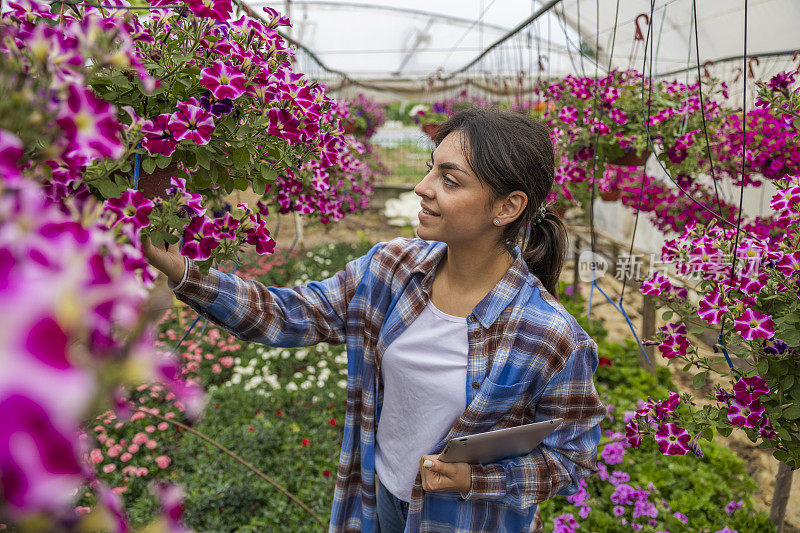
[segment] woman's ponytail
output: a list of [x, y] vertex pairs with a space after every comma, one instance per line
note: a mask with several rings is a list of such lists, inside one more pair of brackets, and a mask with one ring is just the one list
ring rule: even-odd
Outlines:
[[563, 265], [566, 252], [567, 240], [566, 228], [560, 218], [554, 213], [548, 209], [539, 223], [529, 225], [523, 235], [523, 240], [521, 247], [523, 257], [530, 271], [541, 281], [544, 286], [554, 297], [558, 297], [556, 287]]

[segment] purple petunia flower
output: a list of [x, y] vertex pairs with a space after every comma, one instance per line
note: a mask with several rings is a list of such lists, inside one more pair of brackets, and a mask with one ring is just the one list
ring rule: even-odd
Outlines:
[[724, 303], [720, 292], [716, 290], [708, 293], [700, 300], [699, 305], [698, 313], [701, 318], [712, 324], [719, 324], [724, 313], [728, 311], [727, 307]]
[[119, 139], [120, 124], [117, 120], [115, 108], [82, 86], [70, 85], [66, 101], [58, 117], [57, 122], [68, 142], [67, 153], [71, 158], [87, 162], [95, 159], [108, 157], [115, 158], [121, 157], [124, 152], [124, 147]]
[[655, 434], [655, 439], [659, 447], [659, 451], [665, 455], [684, 455], [689, 451], [688, 444], [690, 437], [689, 433], [685, 429], [680, 427], [673, 423], [668, 423], [659, 427]]
[[690, 344], [688, 340], [683, 335], [673, 334], [665, 337], [659, 346], [659, 350], [665, 359], [672, 359], [676, 357], [686, 357], [686, 351]]
[[197, 105], [193, 105], [186, 102], [181, 102], [177, 104], [177, 111], [169, 117], [168, 127], [173, 134], [176, 140], [188, 139], [194, 141], [196, 144], [203, 145], [208, 143], [214, 130], [215, 126], [212, 115], [207, 112]]
[[795, 73], [790, 71], [786, 71], [777, 74], [771, 78], [767, 84], [770, 89], [777, 92], [783, 92], [787, 90], [790, 85], [794, 83], [795, 79]]
[[231, 0], [186, 0], [189, 9], [195, 14], [201, 17], [207, 17], [221, 22], [225, 22], [229, 19], [232, 9], [232, 4]]
[[191, 259], [201, 260], [208, 259], [211, 253], [220, 244], [216, 224], [209, 218], [202, 216], [197, 216], [191, 220], [189, 224], [184, 228], [183, 244], [181, 248], [181, 253]]
[[208, 96], [212, 93], [202, 94], [199, 101], [202, 108], [216, 117], [218, 117], [231, 112], [234, 108], [233, 102], [230, 98], [216, 99], [213, 100]]
[[219, 238], [236, 239], [235, 231], [240, 225], [239, 221], [229, 213], [227, 213], [221, 218], [216, 220]]
[[732, 400], [728, 409], [727, 416], [731, 424], [739, 427], [748, 428], [755, 428], [759, 423], [764, 412], [764, 408], [757, 400], [749, 405], [743, 404], [736, 400]]
[[268, 132], [272, 135], [285, 139], [291, 144], [295, 144], [301, 140], [300, 123], [298, 119], [287, 110], [276, 108], [271, 108], [268, 112], [269, 123], [268, 128]]
[[174, 137], [173, 133], [169, 127], [170, 114], [161, 114], [155, 119], [143, 121], [141, 131], [146, 135], [141, 143], [150, 155], [158, 155], [169, 156], [173, 153], [179, 142]]
[[233, 100], [244, 94], [246, 86], [247, 80], [243, 73], [236, 68], [226, 64], [220, 61], [216, 61], [209, 67], [202, 70], [199, 83], [209, 89], [216, 99], [229, 99]]
[[105, 206], [106, 210], [113, 212], [117, 217], [114, 226], [121, 222], [126, 223], [130, 223], [137, 229], [149, 225], [149, 215], [154, 207], [154, 203], [148, 199], [138, 190], [128, 189], [122, 193], [119, 198], [111, 198], [106, 201]]
[[733, 387], [733, 393], [737, 401], [744, 405], [750, 405], [759, 399], [763, 394], [767, 394], [770, 390], [765, 381], [761, 376], [754, 376], [749, 378], [741, 377]]
[[788, 346], [785, 342], [777, 338], [773, 338], [762, 341], [765, 353], [772, 355], [780, 355], [784, 353]]
[[728, 515], [732, 515], [735, 511], [743, 506], [743, 501], [741, 500], [737, 501], [731, 500], [725, 507], [725, 511]]
[[753, 340], [758, 338], [767, 339], [772, 338], [775, 334], [775, 325], [770, 316], [748, 308], [743, 314], [734, 320], [734, 329], [746, 340]]
[[625, 508], [621, 506], [618, 505], [613, 507], [612, 511], [614, 515], [618, 517], [622, 516], [625, 512]]
[[4, 179], [9, 180], [20, 175], [19, 168], [19, 162], [23, 154], [23, 146], [20, 140], [12, 134], [6, 131], [0, 130], [0, 174]]

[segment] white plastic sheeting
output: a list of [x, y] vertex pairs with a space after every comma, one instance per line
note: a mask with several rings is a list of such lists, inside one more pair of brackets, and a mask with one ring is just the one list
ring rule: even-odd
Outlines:
[[[315, 53], [327, 68], [345, 73], [352, 80], [373, 82], [372, 89], [405, 83], [406, 94], [444, 87], [447, 78], [475, 59], [485, 49], [551, 1], [520, 0], [261, 0], [247, 2], [255, 8], [268, 5], [289, 14], [294, 24], [290, 35]], [[598, 58], [600, 73], [608, 67], [643, 69], [644, 41], [635, 38], [647, 36], [651, 0], [561, 0], [462, 74], [449, 80], [451, 86], [503, 75], [521, 87], [536, 78], [576, 74], [595, 75], [594, 55]], [[800, 56], [793, 57], [792, 51], [800, 49], [800, 40], [796, 29], [800, 24], [800, 0], [748, 0], [748, 57], [758, 57], [743, 65], [745, 0], [697, 0], [697, 28], [701, 71], [729, 82], [733, 96], [741, 91], [742, 84], [800, 65]], [[691, 81], [697, 77], [692, 0], [654, 0], [652, 12], [653, 74]], [[300, 69], [335, 86], [342, 76], [330, 73], [303, 52], [299, 55]]]

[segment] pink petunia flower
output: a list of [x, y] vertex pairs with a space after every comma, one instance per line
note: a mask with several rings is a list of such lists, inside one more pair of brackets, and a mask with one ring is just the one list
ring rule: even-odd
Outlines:
[[183, 244], [181, 248], [181, 253], [190, 259], [203, 260], [209, 258], [212, 250], [218, 247], [220, 242], [218, 230], [216, 225], [210, 218], [203, 216], [198, 216], [193, 218], [190, 222], [184, 229]]
[[124, 223], [129, 223], [138, 229], [149, 225], [149, 216], [155, 204], [148, 199], [138, 190], [128, 189], [118, 198], [111, 198], [106, 201], [105, 208], [116, 215], [117, 219], [113, 224]]
[[248, 232], [246, 238], [246, 242], [256, 247], [256, 252], [259, 254], [269, 254], [273, 253], [276, 245], [276, 243], [264, 225], [257, 225]]
[[728, 409], [727, 416], [731, 424], [739, 427], [750, 428], [756, 428], [761, 420], [765, 408], [757, 400], [749, 405], [745, 405], [734, 399], [731, 403]]
[[173, 133], [175, 139], [180, 140], [186, 139], [194, 141], [196, 144], [203, 145], [208, 143], [215, 128], [213, 116], [198, 106], [185, 102], [177, 103], [177, 110], [169, 119], [168, 126]]
[[186, 0], [189, 9], [195, 14], [201, 17], [207, 17], [222, 22], [226, 22], [230, 17], [232, 9], [232, 4], [231, 0]]
[[66, 101], [57, 118], [57, 123], [62, 130], [67, 143], [67, 152], [70, 157], [88, 163], [96, 159], [109, 157], [118, 158], [124, 154], [124, 147], [120, 141], [118, 135], [122, 127], [116, 117], [116, 112], [115, 108], [82, 86], [70, 84]]
[[145, 135], [142, 141], [142, 145], [150, 155], [157, 155], [170, 156], [180, 142], [174, 138], [173, 132], [168, 125], [172, 114], [162, 114], [154, 119], [144, 121], [141, 130]]
[[19, 166], [19, 162], [23, 155], [23, 147], [22, 143], [17, 137], [6, 131], [0, 130], [0, 175], [6, 180], [10, 180], [20, 175]]
[[206, 68], [201, 71], [200, 84], [208, 88], [215, 97], [221, 100], [226, 98], [235, 99], [244, 94], [247, 80], [243, 73], [234, 67], [228, 65], [220, 61], [216, 61], [211, 66]]
[[239, 221], [229, 213], [225, 213], [223, 217], [215, 221], [217, 228], [219, 238], [234, 239], [235, 237], [235, 231], [240, 225]]
[[733, 387], [733, 393], [737, 401], [744, 405], [749, 405], [758, 400], [761, 396], [770, 392], [765, 380], [760, 376], [754, 376], [749, 378], [741, 377]]
[[659, 350], [666, 359], [672, 359], [676, 357], [686, 357], [686, 351], [691, 343], [683, 336], [676, 334], [665, 336], [665, 339], [659, 344]]
[[800, 252], [797, 251], [792, 253], [783, 255], [780, 261], [775, 265], [776, 269], [789, 278], [796, 276], [800, 273]]
[[659, 451], [665, 455], [684, 455], [689, 451], [688, 444], [690, 440], [690, 435], [685, 429], [680, 427], [673, 423], [670, 423], [660, 426], [655, 434], [655, 439], [659, 447]]
[[708, 293], [700, 300], [699, 305], [698, 313], [701, 318], [712, 324], [719, 324], [723, 316], [728, 310], [727, 306], [723, 302], [721, 294], [717, 289]]
[[770, 316], [748, 308], [743, 314], [734, 320], [734, 329], [746, 340], [753, 340], [757, 338], [767, 339], [772, 338], [775, 334], [775, 324]]

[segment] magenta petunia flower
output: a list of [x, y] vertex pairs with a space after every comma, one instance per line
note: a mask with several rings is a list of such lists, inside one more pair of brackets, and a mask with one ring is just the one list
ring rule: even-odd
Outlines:
[[21, 142], [17, 137], [6, 131], [0, 130], [0, 174], [4, 179], [9, 180], [20, 175], [19, 166], [19, 162], [23, 155], [23, 146]]
[[115, 225], [120, 222], [126, 223], [130, 223], [137, 229], [149, 225], [149, 215], [154, 207], [154, 203], [148, 199], [138, 190], [128, 189], [118, 198], [111, 198], [106, 201], [105, 208], [113, 213], [118, 217], [114, 224]]
[[626, 439], [629, 444], [634, 448], [638, 448], [642, 442], [642, 438], [639, 429], [638, 421], [635, 418], [626, 425]]
[[578, 110], [573, 106], [565, 106], [560, 110], [558, 115], [560, 120], [568, 124], [572, 124], [577, 121], [578, 117]]
[[207, 17], [222, 22], [226, 22], [230, 17], [232, 9], [232, 4], [231, 0], [185, 0], [190, 10], [195, 14], [201, 17]]
[[770, 205], [774, 210], [779, 212], [786, 211], [797, 213], [800, 208], [800, 186], [795, 185], [786, 189], [780, 190], [772, 199]]
[[220, 219], [216, 220], [219, 238], [235, 239], [235, 231], [240, 225], [239, 221], [229, 213], [227, 213]]
[[719, 324], [723, 316], [728, 310], [727, 306], [723, 302], [721, 294], [717, 289], [708, 293], [700, 300], [699, 305], [698, 313], [701, 318], [712, 324]]
[[176, 204], [181, 207], [183, 214], [192, 217], [205, 215], [206, 209], [201, 206], [203, 195], [189, 193], [186, 188], [186, 180], [182, 178], [173, 177], [170, 179], [172, 187], [167, 188], [165, 192], [169, 195], [173, 196], [178, 194], [181, 196], [177, 200]]
[[758, 338], [767, 339], [772, 338], [775, 334], [775, 324], [770, 316], [748, 308], [743, 314], [734, 320], [734, 329], [746, 340], [753, 340]]
[[800, 252], [797, 251], [792, 253], [783, 255], [780, 261], [775, 265], [776, 269], [789, 278], [796, 276], [800, 273]]
[[257, 254], [273, 254], [276, 244], [276, 242], [271, 237], [269, 232], [264, 225], [257, 225], [247, 233], [246, 240], [247, 243], [255, 246]]
[[268, 132], [272, 135], [285, 139], [291, 144], [295, 144], [301, 140], [302, 134], [299, 129], [300, 123], [298, 119], [288, 111], [278, 108], [271, 108], [268, 112], [269, 125], [268, 126]]
[[193, 218], [190, 222], [184, 229], [183, 244], [181, 248], [181, 253], [190, 259], [201, 260], [208, 259], [212, 251], [219, 246], [220, 242], [217, 228], [215, 223], [210, 219], [204, 216], [198, 216]]
[[658, 445], [660, 452], [665, 455], [684, 455], [689, 451], [688, 444], [690, 440], [690, 436], [687, 430], [678, 426], [672, 422], [659, 427], [655, 434], [655, 439]]
[[247, 80], [245, 76], [239, 70], [220, 61], [216, 61], [209, 67], [202, 70], [199, 83], [209, 89], [214, 97], [221, 100], [226, 98], [235, 99], [244, 94]]
[[743, 501], [741, 500], [737, 501], [733, 500], [726, 504], [725, 509], [726, 513], [730, 516], [731, 515], [737, 510], [743, 506]]
[[750, 428], [756, 428], [761, 420], [764, 412], [764, 407], [757, 400], [748, 406], [734, 399], [732, 400], [728, 409], [727, 416], [731, 424], [739, 427]]
[[763, 394], [767, 394], [770, 390], [763, 378], [759, 376], [754, 376], [749, 378], [740, 378], [733, 388], [733, 393], [737, 401], [744, 405], [750, 405], [758, 400]]
[[641, 290], [642, 294], [647, 295], [660, 295], [669, 291], [671, 285], [667, 277], [659, 272], [657, 271], [652, 274], [652, 277], [646, 280], [642, 283]]
[[673, 334], [665, 337], [659, 346], [659, 350], [665, 359], [672, 359], [676, 357], [686, 357], [686, 351], [691, 343], [682, 335]]
[[203, 145], [208, 143], [215, 127], [212, 115], [198, 106], [184, 102], [177, 104], [177, 111], [170, 118], [168, 124], [169, 129], [173, 132], [174, 138], [178, 140], [188, 139], [193, 141], [197, 144]]
[[124, 147], [118, 137], [121, 127], [116, 117], [116, 111], [114, 107], [98, 97], [92, 92], [78, 85], [69, 85], [67, 97], [57, 119], [57, 123], [62, 130], [67, 143], [67, 152], [70, 158], [77, 159], [85, 163], [101, 158], [120, 158], [124, 152]]
[[141, 130], [145, 135], [142, 144], [150, 155], [157, 155], [170, 156], [174, 151], [179, 142], [175, 139], [172, 131], [169, 126], [169, 122], [172, 115], [168, 114], [161, 114], [155, 119], [144, 121]]

